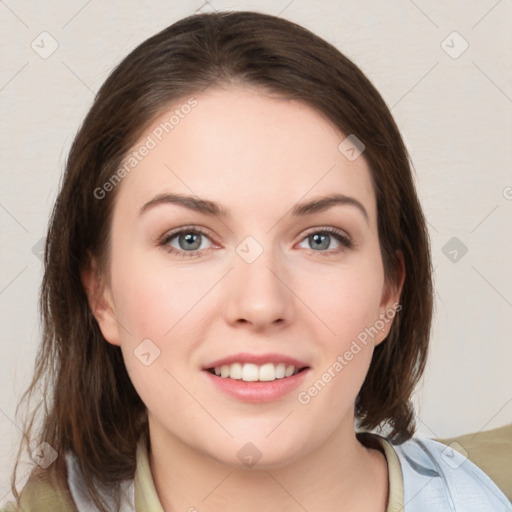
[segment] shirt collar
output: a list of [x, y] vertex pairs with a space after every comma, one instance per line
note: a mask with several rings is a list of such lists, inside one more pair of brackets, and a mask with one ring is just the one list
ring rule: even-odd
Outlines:
[[[388, 497], [388, 504], [386, 512], [395, 512], [403, 510], [404, 506], [404, 499], [403, 476], [399, 459], [391, 443], [385, 438], [377, 434], [369, 432], [358, 432], [358, 439], [367, 446], [381, 450], [385, 455], [388, 467], [389, 480]], [[145, 436], [142, 435], [137, 447], [137, 466], [134, 480], [135, 494], [135, 511], [138, 512], [149, 510], [153, 512], [164, 512], [156, 491], [149, 463], [149, 457], [148, 444]]]
[[134, 479], [135, 495], [135, 512], [143, 511], [164, 512], [156, 491], [149, 463], [149, 454], [146, 436], [142, 434], [137, 447], [137, 465]]

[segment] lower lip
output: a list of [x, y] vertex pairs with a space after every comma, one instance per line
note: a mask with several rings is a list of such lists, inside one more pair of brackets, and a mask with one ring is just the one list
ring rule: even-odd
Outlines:
[[290, 393], [301, 385], [310, 369], [308, 368], [293, 376], [264, 382], [259, 381], [248, 382], [241, 380], [220, 377], [213, 374], [206, 370], [203, 371], [206, 375], [217, 388], [223, 392], [241, 401], [253, 403], [262, 403], [274, 401]]

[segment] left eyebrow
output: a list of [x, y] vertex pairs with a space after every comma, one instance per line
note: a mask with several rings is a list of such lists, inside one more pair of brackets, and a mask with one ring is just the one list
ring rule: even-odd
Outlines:
[[[180, 205], [188, 209], [210, 216], [216, 217], [229, 218], [231, 214], [228, 210], [217, 203], [209, 200], [182, 194], [163, 193], [158, 195], [142, 206], [139, 213], [141, 215], [152, 208], [162, 204], [173, 204]], [[347, 205], [356, 207], [363, 215], [367, 223], [369, 223], [369, 216], [367, 211], [361, 202], [352, 197], [341, 194], [330, 195], [294, 205], [291, 212], [293, 216], [303, 216], [324, 211], [336, 205]]]
[[356, 207], [363, 215], [367, 223], [369, 223], [369, 216], [367, 211], [361, 202], [352, 197], [341, 194], [334, 194], [303, 203], [299, 203], [294, 206], [292, 210], [292, 215], [297, 216], [306, 215], [324, 211], [336, 205], [348, 205]]

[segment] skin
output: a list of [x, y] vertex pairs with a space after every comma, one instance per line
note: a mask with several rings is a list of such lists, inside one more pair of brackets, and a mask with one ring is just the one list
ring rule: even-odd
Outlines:
[[[82, 275], [95, 314], [106, 341], [121, 347], [125, 364], [136, 389], [148, 409], [151, 447], [149, 457], [154, 483], [164, 510], [285, 511], [320, 510], [385, 511], [389, 478], [383, 453], [363, 446], [354, 435], [354, 403], [369, 367], [374, 347], [388, 335], [391, 320], [308, 404], [298, 403], [297, 392], [307, 390], [350, 346], [352, 341], [399, 301], [404, 274], [396, 285], [386, 287], [378, 239], [376, 200], [364, 155], [350, 162], [337, 148], [345, 136], [313, 108], [300, 102], [271, 97], [258, 89], [240, 88], [212, 89], [195, 96], [199, 104], [118, 184], [112, 227], [109, 278], [99, 282], [89, 270]], [[258, 353], [275, 352], [295, 356], [312, 367], [304, 386], [281, 399], [265, 404], [245, 403], [218, 392], [200, 368], [208, 362], [241, 351]], [[214, 201], [231, 210], [231, 217], [221, 220], [171, 204], [158, 205], [139, 216], [140, 207], [162, 192], [190, 194]], [[199, 256], [188, 258], [168, 252], [158, 241], [173, 229], [193, 225], [210, 233], [202, 239]], [[289, 213], [294, 204], [336, 192], [342, 193], [360, 200], [369, 214], [368, 222], [356, 207], [344, 205], [295, 219]], [[331, 236], [319, 250], [308, 236], [327, 227], [336, 228], [352, 237], [356, 247], [348, 249]], [[246, 263], [234, 249], [248, 236], [255, 238], [264, 251], [253, 263]], [[161, 351], [159, 357], [146, 367], [133, 352], [147, 338]], [[253, 443], [263, 456], [250, 470], [236, 455], [247, 442]], [[141, 138], [141, 142], [186, 99], [158, 116]], [[180, 236], [167, 243], [183, 253], [188, 249]]]

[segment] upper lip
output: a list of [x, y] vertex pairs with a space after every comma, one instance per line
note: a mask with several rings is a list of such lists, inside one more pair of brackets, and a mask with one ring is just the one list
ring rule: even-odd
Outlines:
[[213, 361], [202, 366], [202, 369], [205, 370], [235, 363], [252, 363], [257, 365], [261, 365], [267, 363], [272, 363], [276, 364], [280, 363], [284, 363], [288, 365], [292, 365], [300, 369], [308, 366], [306, 363], [293, 357], [282, 354], [274, 353], [260, 354], [242, 353], [238, 353], [219, 359]]

